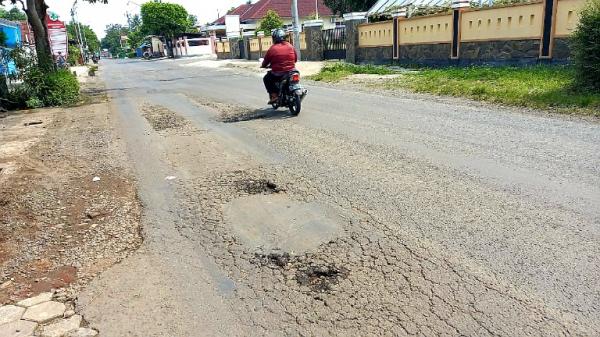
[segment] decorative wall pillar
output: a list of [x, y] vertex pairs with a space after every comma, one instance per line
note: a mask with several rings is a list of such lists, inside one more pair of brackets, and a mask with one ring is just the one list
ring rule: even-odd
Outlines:
[[400, 60], [400, 41], [399, 20], [407, 18], [407, 8], [403, 7], [392, 14], [393, 20], [393, 60]]
[[319, 61], [323, 60], [323, 35], [322, 31], [323, 25], [323, 20], [311, 20], [304, 22], [304, 28], [306, 43], [306, 50], [302, 54], [303, 60], [314, 61]]
[[263, 57], [263, 52], [267, 53], [265, 52], [267, 51], [263, 51], [263, 49], [262, 42], [265, 36], [265, 35], [264, 31], [260, 31], [257, 33], [259, 48], [259, 59]]
[[356, 57], [359, 46], [359, 38], [358, 25], [366, 22], [366, 12], [356, 12], [354, 13], [349, 13], [343, 15], [345, 23], [346, 47], [346, 62], [351, 63], [356, 63], [357, 57]]
[[556, 20], [557, 0], [544, 0], [544, 8], [542, 33], [542, 37], [540, 45], [540, 52], [539, 59], [552, 59], [552, 52], [554, 41], [555, 30], [556, 24]]
[[251, 60], [250, 39], [254, 36], [254, 32], [245, 32], [241, 35], [243, 35], [243, 44], [240, 44], [240, 48], [242, 49], [240, 53], [241, 54], [241, 58], [249, 60]]
[[452, 33], [451, 54], [451, 58], [456, 60], [460, 58], [460, 52], [461, 30], [461, 25], [462, 11], [466, 8], [470, 7], [470, 0], [452, 0], [453, 15], [452, 22]]

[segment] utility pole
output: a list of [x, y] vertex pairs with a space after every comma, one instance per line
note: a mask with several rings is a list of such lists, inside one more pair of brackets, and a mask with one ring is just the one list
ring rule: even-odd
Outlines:
[[[71, 12], [72, 20], [79, 43], [80, 51], [82, 59], [83, 60], [85, 60], [85, 58], [83, 46], [83, 40], [80, 27], [76, 20], [76, 8], [78, 0], [75, 0], [72, 7]], [[68, 54], [68, 49], [67, 52]]]
[[318, 0], [315, 0], [315, 20], [319, 20], [319, 13]]
[[301, 58], [300, 35], [300, 26], [298, 9], [297, 0], [292, 0], [292, 7], [293, 25], [294, 41], [294, 45], [299, 61]]

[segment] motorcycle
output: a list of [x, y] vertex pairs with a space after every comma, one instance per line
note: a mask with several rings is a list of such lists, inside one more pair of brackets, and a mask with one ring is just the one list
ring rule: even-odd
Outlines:
[[283, 77], [281, 81], [277, 84], [279, 91], [278, 101], [270, 105], [276, 110], [280, 107], [287, 107], [292, 115], [296, 116], [300, 113], [302, 106], [302, 102], [306, 95], [308, 90], [300, 84], [300, 72], [296, 70], [293, 70]]

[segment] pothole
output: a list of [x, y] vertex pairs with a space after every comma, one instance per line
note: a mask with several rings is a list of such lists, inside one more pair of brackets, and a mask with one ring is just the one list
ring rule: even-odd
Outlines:
[[299, 269], [296, 273], [296, 279], [299, 284], [303, 286], [306, 286], [315, 292], [327, 292], [331, 290], [333, 286], [338, 284], [340, 280], [346, 278], [350, 272], [346, 269], [337, 267], [332, 265], [323, 265], [321, 266], [310, 266]]
[[[317, 249], [320, 245], [333, 239], [339, 234], [343, 221], [335, 210], [316, 202], [306, 202], [292, 199], [285, 193], [269, 193], [264, 191], [277, 191], [277, 186], [267, 185], [267, 181], [260, 180], [241, 187], [247, 192], [254, 192], [231, 201], [224, 205], [224, 220], [244, 245], [252, 251], [267, 252], [276, 252], [294, 254], [300, 254]], [[266, 261], [280, 264], [289, 259], [288, 255], [267, 255]]]
[[255, 255], [260, 265], [265, 266], [269, 266], [283, 268], [287, 266], [291, 261], [293, 257], [289, 253], [285, 252], [272, 252], [267, 254], [261, 254], [257, 253]]
[[234, 123], [266, 118], [273, 117], [277, 112], [270, 108], [260, 109], [256, 109], [241, 105], [237, 105], [220, 102], [205, 98], [194, 98], [195, 103], [202, 107], [207, 107], [218, 113], [217, 120], [224, 123]]
[[174, 112], [168, 109], [161, 106], [147, 105], [142, 108], [142, 114], [148, 121], [154, 130], [159, 131], [182, 128], [187, 125], [187, 121], [182, 117], [178, 115]]
[[264, 179], [243, 179], [235, 182], [236, 189], [240, 192], [247, 194], [253, 195], [262, 194], [268, 194], [279, 193], [283, 191], [274, 182]]

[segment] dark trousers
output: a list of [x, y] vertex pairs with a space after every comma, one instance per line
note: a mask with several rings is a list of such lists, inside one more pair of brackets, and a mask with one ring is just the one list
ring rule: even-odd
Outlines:
[[277, 85], [281, 80], [283, 76], [278, 76], [274, 75], [270, 70], [264, 77], [263, 80], [265, 87], [269, 94], [277, 93], [278, 95], [279, 91]]

